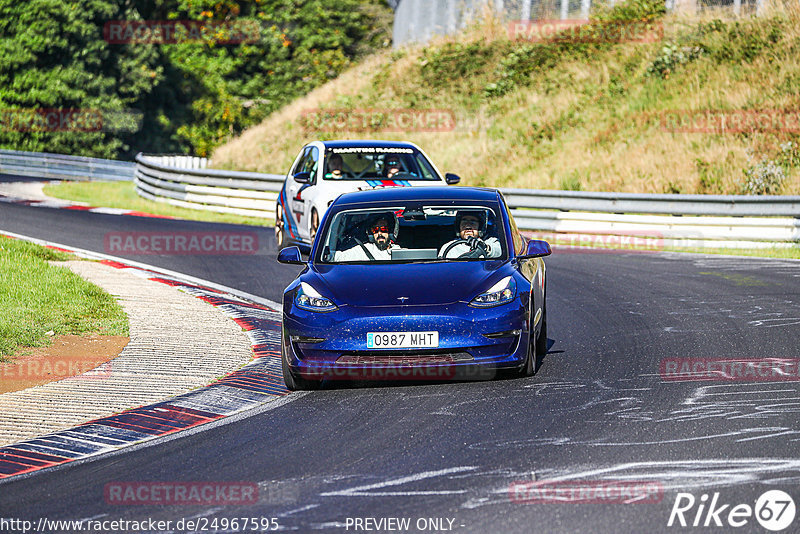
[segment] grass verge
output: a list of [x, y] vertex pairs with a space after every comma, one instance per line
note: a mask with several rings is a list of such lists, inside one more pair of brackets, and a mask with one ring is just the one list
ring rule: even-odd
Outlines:
[[76, 202], [82, 202], [93, 206], [126, 209], [182, 219], [222, 223], [262, 226], [273, 223], [271, 219], [266, 219], [188, 209], [148, 200], [137, 195], [133, 182], [62, 182], [57, 184], [49, 184], [44, 187], [44, 193], [53, 197]]
[[49, 261], [64, 261], [70, 259], [70, 255], [27, 242], [0, 236], [0, 361], [5, 361], [23, 347], [37, 347], [49, 345], [51, 335], [98, 333], [105, 335], [128, 336], [128, 320], [121, 307], [113, 297], [98, 287], [86, 281], [66, 268], [50, 264]]

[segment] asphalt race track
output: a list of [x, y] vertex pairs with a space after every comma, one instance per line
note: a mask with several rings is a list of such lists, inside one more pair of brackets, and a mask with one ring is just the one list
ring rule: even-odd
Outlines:
[[[410, 518], [410, 531], [499, 532], [766, 532], [752, 516], [739, 530], [727, 525], [729, 511], [739, 503], [751, 506], [766, 490], [784, 490], [798, 502], [800, 477], [800, 382], [752, 378], [732, 381], [667, 381], [660, 373], [663, 360], [679, 358], [800, 358], [800, 262], [693, 255], [556, 251], [548, 260], [549, 350], [536, 376], [528, 379], [404, 385], [334, 385], [318, 392], [290, 395], [285, 404], [118, 453], [0, 483], [0, 518], [28, 519], [171, 520], [173, 527], [146, 531], [187, 532], [174, 527], [178, 519], [275, 518], [282, 531], [365, 532], [369, 522], [356, 529], [355, 518]], [[105, 232], [255, 230], [248, 227], [118, 216], [0, 204], [0, 229], [104, 253]], [[132, 259], [203, 278], [277, 301], [299, 268], [276, 264], [272, 228], [258, 229], [260, 253], [247, 256], [127, 256]], [[120, 505], [107, 502], [104, 487], [111, 482], [231, 481], [259, 484], [258, 503], [241, 506]], [[535, 480], [581, 483], [602, 480], [659, 487], [657, 498], [624, 503], [608, 499], [597, 502], [518, 502], [509, 488]], [[699, 503], [684, 514], [690, 527], [666, 526], [679, 492], [692, 494]], [[703, 512], [697, 519], [712, 526], [692, 528], [702, 495], [707, 494], [706, 509], [716, 493], [722, 528]], [[785, 532], [798, 531], [799, 517]], [[218, 527], [207, 532], [235, 532]]]

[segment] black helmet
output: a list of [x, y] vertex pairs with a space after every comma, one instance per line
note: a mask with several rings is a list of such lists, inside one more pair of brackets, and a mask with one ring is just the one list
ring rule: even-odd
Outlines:
[[485, 210], [476, 209], [472, 210], [459, 210], [456, 215], [455, 222], [455, 231], [457, 236], [461, 235], [460, 225], [462, 219], [466, 216], [470, 216], [478, 219], [479, 223], [478, 233], [481, 238], [484, 236], [486, 229], [486, 222], [487, 222]]
[[384, 174], [388, 173], [388, 169], [391, 167], [397, 167], [398, 169], [402, 169], [402, 160], [398, 155], [394, 154], [389, 154], [385, 156], [384, 161], [383, 170]]
[[369, 218], [366, 230], [369, 241], [375, 244], [375, 239], [371, 229], [380, 220], [386, 220], [388, 224], [389, 234], [388, 239], [390, 242], [394, 242], [399, 232], [399, 222], [396, 216], [393, 212], [382, 212], [384, 213], [379, 213]]

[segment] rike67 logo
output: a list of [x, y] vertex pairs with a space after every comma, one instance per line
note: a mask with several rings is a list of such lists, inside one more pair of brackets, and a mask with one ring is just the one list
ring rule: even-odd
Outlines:
[[704, 494], [697, 500], [693, 494], [687, 493], [678, 493], [670, 514], [667, 526], [694, 527], [724, 527], [740, 528], [752, 524], [753, 517], [763, 528], [774, 532], [783, 531], [791, 525], [795, 517], [796, 511], [795, 504], [791, 496], [782, 490], [769, 490], [761, 495], [755, 502], [754, 507], [744, 503], [735, 505], [721, 502], [719, 492], [715, 492], [709, 501], [709, 494]]

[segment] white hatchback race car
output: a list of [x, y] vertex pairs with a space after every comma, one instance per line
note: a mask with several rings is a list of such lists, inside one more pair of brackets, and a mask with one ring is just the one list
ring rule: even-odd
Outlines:
[[442, 175], [419, 147], [407, 142], [373, 141], [316, 141], [308, 144], [301, 150], [287, 175], [276, 204], [276, 235], [279, 249], [291, 245], [309, 247], [313, 241], [321, 219], [331, 203], [342, 193], [379, 187], [400, 186], [436, 186], [457, 184], [461, 179], [455, 174]]

